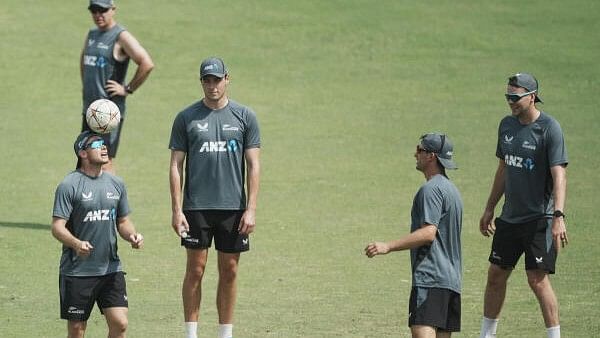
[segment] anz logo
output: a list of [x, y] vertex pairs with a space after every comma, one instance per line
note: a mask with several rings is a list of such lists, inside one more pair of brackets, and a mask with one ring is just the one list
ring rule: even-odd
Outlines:
[[84, 55], [83, 60], [83, 64], [87, 66], [89, 66], [103, 68], [105, 67], [107, 63], [106, 59], [102, 56], [99, 57], [91, 55]]
[[523, 159], [522, 157], [505, 154], [505, 164], [509, 166], [520, 168], [524, 168], [530, 171], [534, 170], [535, 164], [533, 160], [534, 159], [529, 158]]
[[236, 152], [238, 149], [238, 142], [234, 139], [227, 141], [217, 141], [213, 142], [213, 141], [208, 142], [208, 141], [203, 143], [199, 151], [200, 153], [207, 152]]
[[84, 222], [105, 221], [115, 220], [116, 218], [116, 210], [117, 209], [113, 208], [109, 210], [108, 209], [104, 209], [89, 211], [88, 212], [85, 217], [83, 221]]

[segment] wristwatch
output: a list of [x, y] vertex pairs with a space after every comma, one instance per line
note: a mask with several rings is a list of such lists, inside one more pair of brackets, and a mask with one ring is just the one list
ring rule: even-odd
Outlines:
[[131, 89], [130, 85], [128, 85], [125, 87], [125, 91], [129, 94], [133, 94], [133, 90]]
[[560, 210], [555, 210], [553, 214], [553, 217], [558, 218], [556, 217], [561, 217], [565, 218], [565, 214]]

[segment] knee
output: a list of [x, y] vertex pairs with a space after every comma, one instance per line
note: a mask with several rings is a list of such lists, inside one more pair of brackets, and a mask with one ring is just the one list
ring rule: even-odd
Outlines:
[[69, 338], [73, 338], [84, 337], [84, 335], [86, 328], [86, 324], [88, 324], [84, 321], [69, 321], [68, 326], [68, 336]]
[[511, 272], [510, 270], [506, 270], [496, 266], [490, 266], [488, 273], [487, 286], [491, 288], [500, 288], [505, 286], [509, 277]]
[[113, 335], [110, 336], [112, 336], [121, 334], [126, 332], [128, 325], [128, 319], [126, 318], [120, 318], [111, 321], [109, 329]]
[[548, 283], [548, 281], [547, 274], [543, 273], [529, 273], [527, 277], [529, 286], [534, 292], [538, 293], [538, 292], [543, 290], [547, 287]]
[[203, 264], [200, 264], [192, 266], [188, 266], [186, 270], [186, 278], [190, 280], [198, 281], [202, 280], [205, 269], [205, 265]]
[[237, 265], [229, 264], [227, 264], [227, 265], [219, 267], [219, 278], [220, 282], [229, 283], [230, 283], [234, 282], [237, 276]]

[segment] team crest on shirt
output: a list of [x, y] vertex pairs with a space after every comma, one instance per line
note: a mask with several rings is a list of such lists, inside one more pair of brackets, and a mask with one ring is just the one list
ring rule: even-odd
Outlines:
[[120, 195], [113, 192], [107, 192], [106, 194], [106, 198], [109, 199], [114, 199], [116, 200], [120, 199]]
[[196, 127], [198, 131], [203, 132], [207, 132], [208, 130], [208, 122], [202, 123], [197, 122], [195, 126], [195, 129]]
[[239, 129], [239, 127], [231, 126], [229, 124], [225, 124], [222, 126], [222, 130], [225, 131], [238, 131]]

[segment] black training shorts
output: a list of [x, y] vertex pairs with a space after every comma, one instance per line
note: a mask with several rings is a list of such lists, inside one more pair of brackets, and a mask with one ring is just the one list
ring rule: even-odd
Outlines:
[[525, 266], [526, 270], [540, 269], [552, 274], [555, 272], [555, 266], [557, 255], [552, 236], [552, 218], [543, 218], [523, 224], [511, 224], [496, 217], [495, 222], [496, 230], [494, 234], [491, 252], [489, 258], [490, 262], [499, 266], [504, 269], [514, 269], [522, 254], [525, 253]]
[[243, 235], [239, 233], [238, 229], [244, 210], [194, 210], [190, 211], [183, 211], [189, 225], [188, 237], [181, 239], [181, 245], [189, 249], [203, 249], [211, 247], [212, 240], [214, 236], [216, 250], [227, 253], [237, 253], [244, 252], [249, 250], [249, 239], [247, 235]]
[[61, 318], [72, 321], [87, 321], [96, 302], [101, 312], [103, 308], [118, 307], [128, 307], [126, 284], [123, 272], [117, 272], [108, 275], [100, 276], [81, 277], [61, 275], [59, 277], [60, 304], [61, 310]]
[[459, 332], [461, 327], [461, 298], [460, 294], [448, 289], [438, 288], [413, 287], [411, 291], [409, 306], [409, 315], [408, 326], [418, 325], [434, 327], [438, 330], [448, 332]]

